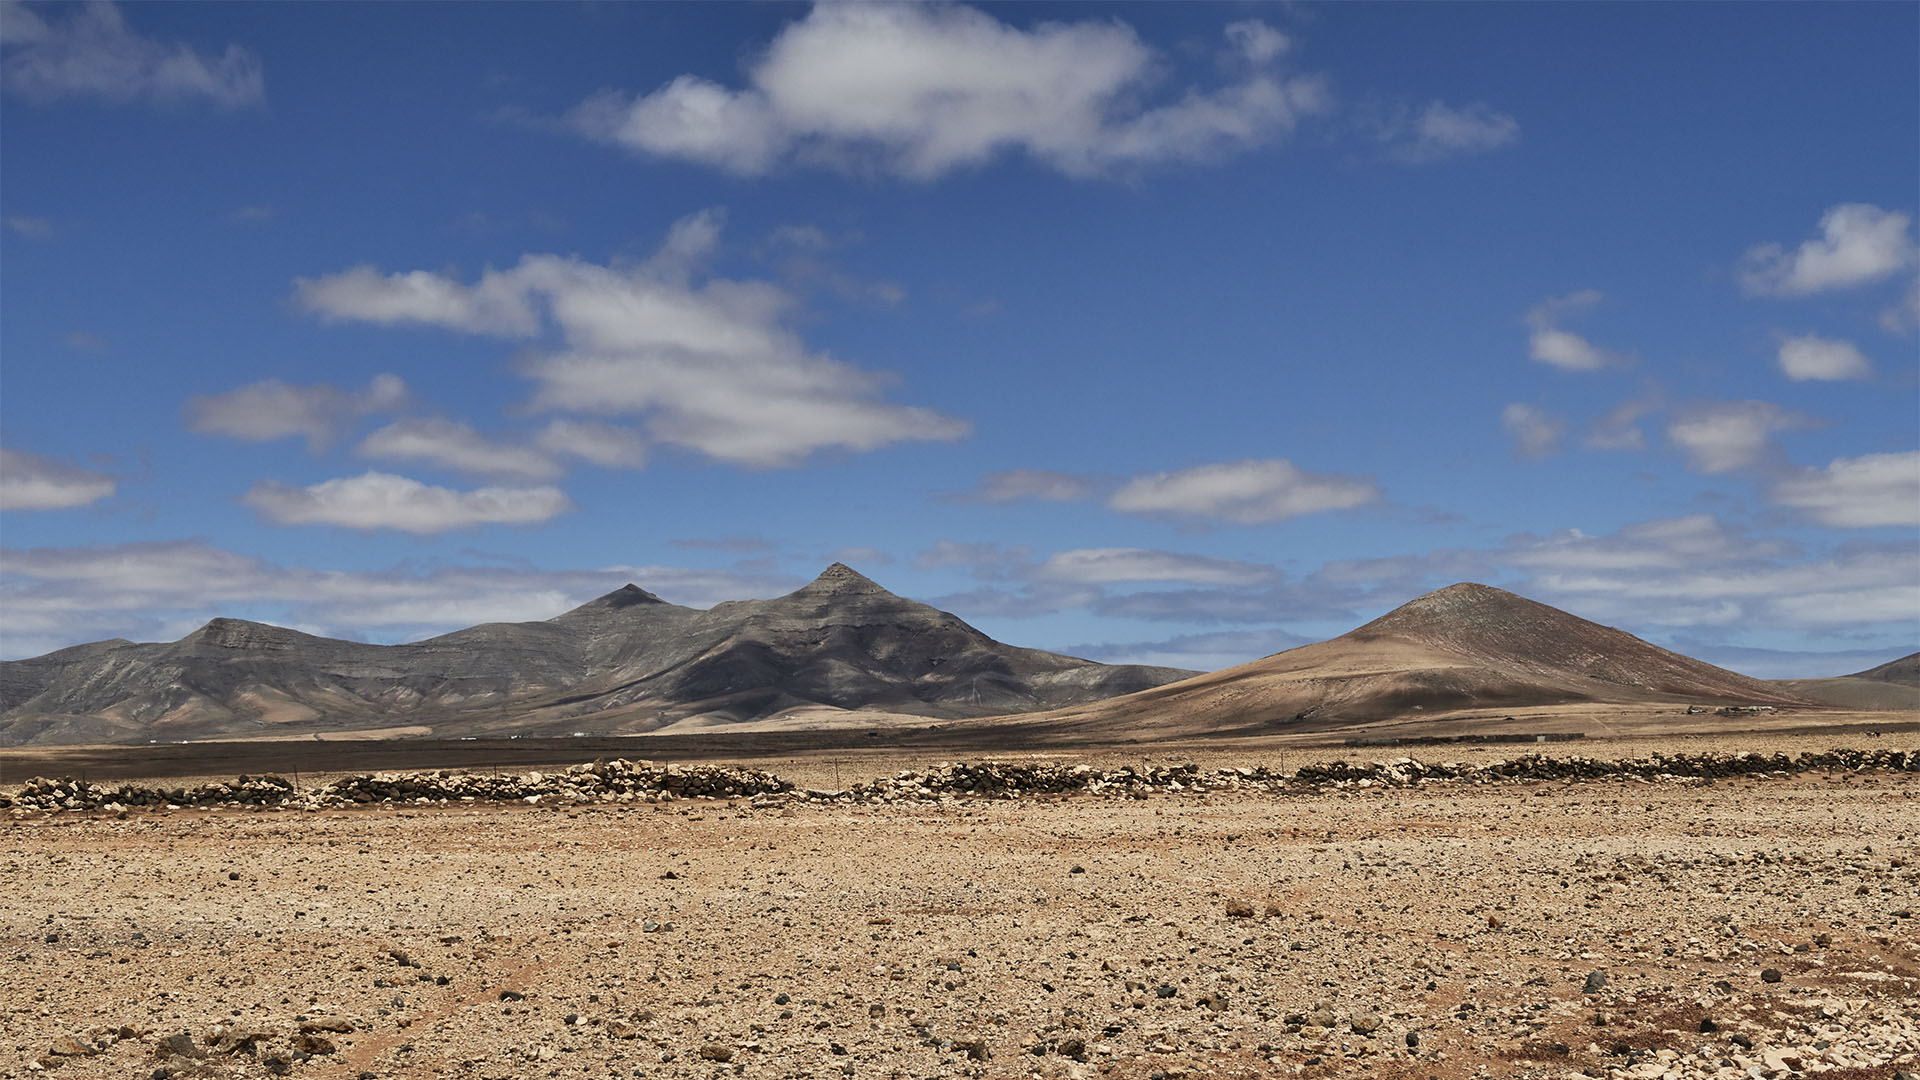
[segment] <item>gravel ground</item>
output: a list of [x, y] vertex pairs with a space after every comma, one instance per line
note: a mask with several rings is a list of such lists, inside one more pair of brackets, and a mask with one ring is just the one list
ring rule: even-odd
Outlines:
[[240, 1077], [1141, 1077], [1885, 1077], [1920, 1068], [1920, 775], [1838, 772], [1712, 782], [1620, 780], [1330, 790], [1286, 796], [1247, 792], [752, 808], [745, 799], [569, 807], [482, 804], [318, 811], [233, 809], [13, 815], [0, 823], [0, 1077]]

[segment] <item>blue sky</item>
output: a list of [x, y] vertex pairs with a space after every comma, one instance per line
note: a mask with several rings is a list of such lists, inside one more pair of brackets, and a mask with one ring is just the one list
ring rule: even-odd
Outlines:
[[1840, 674], [1920, 648], [1920, 363], [1916, 363], [1916, 178], [1920, 176], [1920, 7], [1911, 4], [1531, 5], [97, 5], [6, 4], [0, 40], [0, 656], [26, 656], [96, 638], [173, 639], [220, 613], [378, 642], [412, 639], [485, 620], [543, 618], [628, 581], [694, 606], [789, 591], [836, 558], [1009, 641], [1104, 659], [1217, 667], [1341, 632], [1432, 587], [1484, 580], [1757, 676]]

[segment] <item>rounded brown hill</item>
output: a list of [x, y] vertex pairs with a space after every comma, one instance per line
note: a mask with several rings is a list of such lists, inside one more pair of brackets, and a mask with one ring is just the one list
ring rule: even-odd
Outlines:
[[1338, 638], [1131, 695], [1029, 719], [1081, 732], [1110, 727], [1165, 734], [1180, 728], [1197, 734], [1269, 731], [1281, 726], [1328, 727], [1426, 712], [1482, 707], [1513, 708], [1556, 704], [1678, 702], [1715, 705], [1804, 704], [1803, 700], [1772, 685], [1655, 646], [1631, 635], [1485, 584], [1461, 583], [1424, 595]]

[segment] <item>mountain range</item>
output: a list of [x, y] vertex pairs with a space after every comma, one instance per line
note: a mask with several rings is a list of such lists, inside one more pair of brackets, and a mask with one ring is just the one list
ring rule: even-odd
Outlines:
[[0, 665], [0, 745], [114, 743], [253, 737], [410, 726], [450, 735], [632, 734], [786, 720], [805, 725], [876, 723], [903, 716], [951, 720], [997, 717], [1119, 738], [1323, 728], [1460, 709], [1591, 703], [1920, 708], [1920, 653], [1845, 678], [1765, 682], [1727, 671], [1498, 588], [1465, 582], [1424, 595], [1340, 637], [1212, 673], [1096, 662], [997, 642], [949, 613], [897, 596], [838, 562], [805, 587], [775, 599], [724, 603], [707, 610], [677, 606], [631, 584], [544, 622], [486, 624], [406, 645], [374, 645], [329, 639], [260, 623], [219, 617], [172, 643], [97, 642]]
[[867, 710], [951, 719], [1047, 709], [1129, 693], [1196, 674], [1184, 669], [1104, 664], [997, 642], [949, 613], [895, 595], [838, 562], [805, 587], [775, 599], [723, 603], [707, 610], [677, 606], [631, 584], [544, 622], [486, 624], [406, 645], [374, 645], [335, 640], [254, 622], [219, 617], [174, 643], [139, 644], [117, 639], [78, 646], [30, 659], [0, 663], [0, 744], [140, 742], [411, 725], [432, 726], [438, 734], [637, 733], [690, 723], [719, 725], [763, 719], [798, 709]]

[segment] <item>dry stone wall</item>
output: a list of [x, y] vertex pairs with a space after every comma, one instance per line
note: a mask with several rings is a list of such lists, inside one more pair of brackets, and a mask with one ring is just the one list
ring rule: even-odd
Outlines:
[[802, 789], [772, 773], [738, 766], [665, 764], [619, 759], [572, 766], [560, 771], [501, 776], [447, 770], [359, 775], [304, 789], [281, 776], [241, 776], [234, 781], [190, 787], [103, 786], [82, 780], [34, 778], [10, 793], [0, 791], [0, 808], [23, 812], [124, 812], [131, 809], [229, 806], [313, 810], [371, 805], [521, 802], [534, 805], [574, 805], [599, 802], [659, 802], [691, 798], [748, 799], [761, 806], [801, 803], [862, 804], [1063, 796], [1140, 798], [1231, 790], [1302, 794], [1330, 789], [1388, 789], [1435, 783], [1479, 784], [1552, 781], [1706, 782], [1741, 777], [1775, 777], [1815, 771], [1920, 772], [1920, 750], [1843, 749], [1804, 754], [1664, 754], [1621, 760], [1529, 755], [1486, 765], [1423, 762], [1409, 757], [1363, 763], [1340, 761], [1305, 765], [1291, 774], [1263, 767], [1204, 770], [1193, 764], [1106, 769], [1048, 762], [981, 761], [909, 770], [842, 789]]

